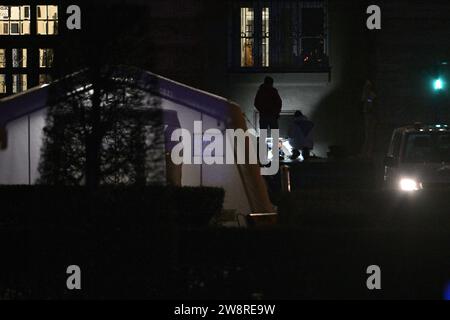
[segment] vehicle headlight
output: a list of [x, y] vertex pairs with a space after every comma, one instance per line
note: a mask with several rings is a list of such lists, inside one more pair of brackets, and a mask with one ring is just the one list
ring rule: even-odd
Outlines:
[[416, 191], [417, 191], [423, 188], [422, 187], [421, 183], [414, 179], [408, 178], [402, 178], [399, 184], [400, 190], [409, 192]]

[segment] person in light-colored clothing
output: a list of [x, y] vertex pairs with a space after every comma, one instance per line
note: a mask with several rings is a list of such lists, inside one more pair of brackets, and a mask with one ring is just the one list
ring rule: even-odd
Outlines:
[[310, 120], [300, 111], [296, 111], [294, 115], [294, 119], [290, 126], [288, 130], [289, 143], [292, 147], [292, 154], [291, 159], [294, 160], [298, 158], [301, 154], [304, 160], [309, 159], [310, 155], [310, 151], [312, 150], [314, 145], [312, 131], [314, 123]]

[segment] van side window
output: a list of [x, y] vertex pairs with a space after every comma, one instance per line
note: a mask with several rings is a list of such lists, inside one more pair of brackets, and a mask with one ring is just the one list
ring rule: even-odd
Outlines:
[[392, 156], [395, 158], [399, 158], [400, 154], [401, 141], [402, 135], [401, 133], [396, 133], [394, 136], [393, 141]]

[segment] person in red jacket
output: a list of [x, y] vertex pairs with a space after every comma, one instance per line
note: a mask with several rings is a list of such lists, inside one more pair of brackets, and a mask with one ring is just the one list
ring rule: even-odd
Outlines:
[[260, 129], [279, 129], [278, 120], [282, 107], [282, 101], [279, 95], [277, 90], [273, 86], [274, 80], [270, 77], [266, 77], [263, 84], [260, 86], [255, 98], [254, 105], [260, 114]]

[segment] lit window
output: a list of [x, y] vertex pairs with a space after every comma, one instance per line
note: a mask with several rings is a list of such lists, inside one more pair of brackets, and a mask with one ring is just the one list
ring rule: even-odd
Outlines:
[[5, 68], [6, 66], [6, 62], [5, 49], [0, 49], [0, 68]]
[[27, 90], [27, 75], [25, 74], [14, 74], [12, 75], [13, 83], [13, 89], [12, 87], [13, 93], [18, 93]]
[[37, 5], [37, 34], [44, 35], [54, 35], [58, 34], [58, 7], [55, 5]]
[[[241, 8], [241, 67], [253, 67], [257, 65], [264, 67], [269, 67], [269, 61], [269, 8], [266, 7], [261, 10], [256, 10], [252, 8]], [[256, 27], [255, 20], [255, 14], [261, 15], [261, 24], [257, 24], [260, 27]], [[259, 48], [260, 55], [260, 59], [256, 59], [256, 48]], [[255, 29], [259, 31], [261, 36], [256, 38], [255, 37]]]
[[0, 35], [30, 35], [30, 6], [0, 6]]
[[262, 13], [262, 66], [264, 67], [268, 67], [269, 65], [269, 8], [263, 8]]
[[42, 68], [51, 68], [53, 65], [53, 49], [39, 49], [39, 67]]
[[255, 68], [254, 72], [263, 71], [267, 68], [281, 72], [290, 72], [291, 70], [303, 68], [309, 72], [320, 72], [329, 71], [328, 44], [328, 29], [327, 22], [328, 6], [326, 0], [300, 0], [278, 1], [256, 0], [249, 1], [238, 0], [230, 2], [232, 16], [229, 20], [229, 67], [233, 69], [238, 68]]
[[52, 80], [50, 75], [46, 74], [40, 74], [39, 77], [39, 85], [47, 84], [51, 82], [51, 80]]
[[26, 68], [27, 66], [27, 49], [12, 49], [12, 64], [14, 68]]
[[241, 8], [241, 67], [250, 67], [254, 66], [254, 12], [253, 8]]
[[304, 65], [320, 65], [326, 63], [326, 58], [324, 53], [325, 49], [324, 32], [325, 34], [324, 25], [324, 12], [323, 8], [303, 8], [301, 19], [302, 36], [300, 40], [302, 58]]
[[5, 74], [0, 74], [0, 94], [2, 93], [6, 93], [6, 78]]

